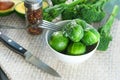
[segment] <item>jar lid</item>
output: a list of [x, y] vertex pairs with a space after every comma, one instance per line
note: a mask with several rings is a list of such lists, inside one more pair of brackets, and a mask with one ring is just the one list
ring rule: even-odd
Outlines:
[[41, 7], [42, 5], [42, 0], [25, 0], [24, 3], [25, 7], [32, 9], [37, 9]]

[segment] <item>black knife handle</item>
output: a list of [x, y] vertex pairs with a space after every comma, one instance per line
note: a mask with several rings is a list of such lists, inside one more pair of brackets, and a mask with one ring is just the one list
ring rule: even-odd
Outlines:
[[27, 50], [14, 41], [5, 35], [0, 33], [0, 39], [3, 43], [7, 45], [7, 47], [8, 47], [21, 55], [24, 56], [24, 54]]

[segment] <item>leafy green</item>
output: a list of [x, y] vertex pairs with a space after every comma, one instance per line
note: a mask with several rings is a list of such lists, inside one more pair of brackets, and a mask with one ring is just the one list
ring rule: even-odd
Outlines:
[[62, 20], [69, 20], [77, 18], [76, 17], [76, 9], [75, 11], [74, 7], [70, 7], [72, 8], [66, 8], [62, 13]]
[[[97, 2], [98, 1], [100, 0], [84, 0], [83, 3], [88, 4], [93, 4]], [[76, 0], [72, 0], [74, 1]]]
[[109, 18], [105, 24], [106, 25], [104, 25], [99, 29], [100, 37], [101, 35], [100, 39], [100, 43], [98, 47], [98, 50], [104, 51], [108, 49], [109, 44], [112, 39], [112, 37], [110, 33], [112, 25], [117, 14], [119, 10], [119, 7], [116, 5], [115, 5], [111, 14]]
[[107, 1], [108, 3], [108, 0], [85, 0], [83, 1], [81, 2], [83, 3], [80, 3], [74, 7], [68, 8], [65, 9], [62, 13], [62, 19], [65, 20], [72, 19], [70, 20], [74, 19], [79, 18], [84, 20], [89, 23], [98, 22], [102, 20], [105, 16], [105, 12], [103, 10], [104, 5]]
[[78, 17], [84, 20], [89, 23], [96, 22], [98, 22], [102, 20], [105, 16], [105, 11], [104, 13], [103, 8], [104, 4], [109, 0], [100, 0], [98, 1], [94, 4], [83, 4], [76, 6], [77, 14], [78, 15], [80, 15]]
[[86, 0], [86, 3], [91, 4], [93, 4], [97, 2], [98, 1], [100, 0]]
[[[85, 0], [77, 0], [75, 1], [71, 2], [73, 3], [67, 4], [63, 3], [50, 7], [44, 9], [43, 12], [43, 19], [49, 21], [51, 21], [57, 17], [66, 9], [67, 9], [71, 8], [75, 6]], [[67, 15], [66, 14], [66, 16], [67, 16]]]
[[54, 19], [58, 16], [59, 16], [66, 6], [66, 4], [59, 4], [61, 5], [56, 5], [52, 7], [49, 7], [43, 10], [44, 14], [43, 12], [43, 19], [48, 21], [52, 21]]
[[60, 3], [64, 3], [68, 0], [51, 0], [53, 5], [60, 4]]

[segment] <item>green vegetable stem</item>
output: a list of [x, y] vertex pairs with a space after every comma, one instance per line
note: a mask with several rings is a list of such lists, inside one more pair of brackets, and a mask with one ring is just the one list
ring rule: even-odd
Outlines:
[[62, 3], [64, 3], [68, 0], [51, 0], [53, 4], [54, 5]]
[[111, 14], [105, 25], [104, 25], [99, 29], [100, 37], [101, 35], [100, 39], [100, 43], [97, 49], [101, 51], [106, 51], [108, 48], [109, 44], [112, 39], [112, 37], [110, 33], [111, 28], [115, 18], [119, 10], [119, 7], [116, 5], [115, 5]]
[[[101, 0], [85, 0], [81, 3], [89, 4], [93, 4]], [[71, 1], [75, 1], [77, 0], [73, 0]]]

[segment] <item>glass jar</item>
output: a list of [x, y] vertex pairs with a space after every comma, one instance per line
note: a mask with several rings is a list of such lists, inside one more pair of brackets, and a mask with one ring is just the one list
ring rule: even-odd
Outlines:
[[43, 29], [38, 27], [42, 22], [42, 0], [25, 0], [24, 4], [26, 8], [26, 13], [25, 18], [26, 16], [26, 22], [28, 29], [28, 31], [30, 34], [37, 35], [41, 34], [42, 30]]

